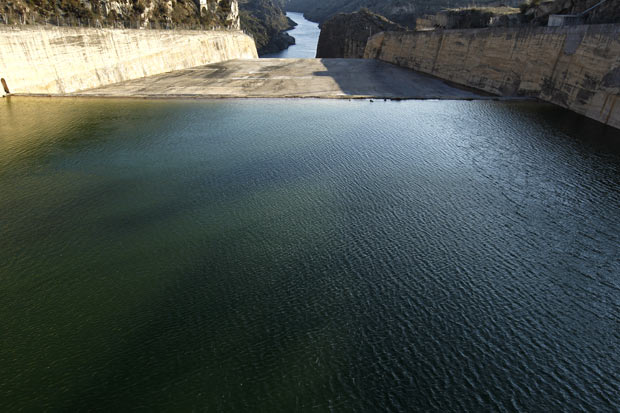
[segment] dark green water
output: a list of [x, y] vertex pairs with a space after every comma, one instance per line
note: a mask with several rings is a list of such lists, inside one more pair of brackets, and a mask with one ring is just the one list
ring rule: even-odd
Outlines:
[[429, 101], [390, 102], [291, 100], [235, 101], [174, 101], [7, 99], [0, 101], [0, 402], [3, 411], [190, 411], [572, 411], [618, 411], [620, 380], [620, 134], [551, 106], [525, 103]]

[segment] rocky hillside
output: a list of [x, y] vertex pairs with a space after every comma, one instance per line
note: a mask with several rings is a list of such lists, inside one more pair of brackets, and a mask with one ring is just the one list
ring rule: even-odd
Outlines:
[[425, 30], [438, 28], [449, 29], [461, 29], [491, 27], [547, 26], [550, 15], [579, 15], [596, 5], [601, 4], [582, 16], [580, 24], [592, 24], [615, 23], [620, 22], [620, 1], [608, 0], [602, 3], [598, 0], [555, 0], [546, 1], [532, 0], [527, 3], [523, 3], [520, 8], [498, 7], [473, 7], [445, 10], [433, 15], [427, 15], [417, 19], [416, 29]]
[[362, 9], [361, 11], [348, 14], [341, 13], [334, 16], [322, 24], [317, 50], [316, 58], [363, 58], [364, 54], [364, 50], [369, 37], [374, 34], [385, 31], [397, 31], [404, 30], [403, 27], [389, 20], [384, 17], [371, 12], [367, 9]]
[[287, 17], [282, 9], [282, 4], [283, 0], [239, 0], [241, 19], [241, 25], [242, 29], [252, 34], [255, 40], [259, 54], [273, 53], [286, 48], [291, 44], [294, 44], [294, 39], [285, 32], [294, 27], [295, 23]]
[[89, 0], [0, 0], [0, 12], [3, 22], [13, 24], [33, 24], [46, 22], [51, 24], [113, 27], [125, 27], [138, 28], [142, 27], [165, 28], [207, 28], [218, 27], [236, 29], [240, 27], [238, 4], [236, 0], [209, 0], [201, 4], [199, 0]]
[[376, 13], [380, 14], [397, 23], [411, 27], [415, 26], [416, 18], [428, 14], [433, 14], [445, 8], [464, 7], [469, 6], [473, 3], [480, 6], [495, 5], [518, 6], [524, 0], [478, 0], [474, 1], [468, 0], [289, 0], [286, 6], [287, 10], [301, 12], [310, 20], [322, 23], [332, 16], [338, 13], [349, 13], [357, 11], [365, 7]]
[[430, 30], [439, 28], [446, 29], [458, 29], [481, 28], [493, 26], [500, 26], [504, 27], [519, 26], [525, 24], [525, 18], [518, 8], [504, 7], [467, 7], [469, 8], [451, 9], [445, 10], [433, 15], [426, 15], [416, 20], [416, 30]]
[[[550, 14], [579, 14], [598, 4], [601, 0], [553, 0], [547, 1], [535, 0], [531, 0], [521, 6], [521, 10], [528, 21], [536, 25], [546, 25]], [[617, 23], [620, 22], [620, 1], [616, 0], [607, 0], [598, 7], [586, 15], [583, 22], [589, 24]]]
[[284, 0], [0, 0], [0, 23], [23, 24], [36, 24], [47, 23], [72, 26], [77, 25], [97, 27], [160, 28], [198, 29], [220, 28], [243, 29], [254, 36], [260, 54], [274, 52], [285, 48], [294, 43], [294, 39], [284, 32], [294, 27], [294, 22], [287, 18], [282, 9]]

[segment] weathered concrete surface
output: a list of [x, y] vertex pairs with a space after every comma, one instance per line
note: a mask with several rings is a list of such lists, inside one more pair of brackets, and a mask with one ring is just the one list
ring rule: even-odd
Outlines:
[[365, 52], [365, 58], [378, 59], [439, 77], [453, 82], [500, 95], [520, 95], [534, 97], [559, 105], [609, 125], [620, 128], [620, 59], [620, 25], [591, 25], [587, 26], [523, 28], [504, 28], [411, 32], [385, 32], [372, 37], [368, 42]]
[[258, 57], [253, 39], [237, 31], [131, 30], [36, 26], [32, 27], [0, 25], [0, 78], [4, 78], [11, 93], [39, 93], [62, 94], [156, 74], [232, 59]]
[[75, 96], [156, 97], [234, 97], [279, 97], [349, 98], [354, 97], [465, 99], [481, 98], [480, 94], [451, 86], [441, 80], [390, 64], [373, 60], [353, 59], [259, 59], [255, 60], [236, 60], [178, 71], [120, 83], [100, 88], [79, 92]]

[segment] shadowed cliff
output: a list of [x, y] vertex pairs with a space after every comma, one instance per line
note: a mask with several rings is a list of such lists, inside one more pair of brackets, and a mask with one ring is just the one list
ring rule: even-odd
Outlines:
[[364, 52], [368, 38], [374, 34], [385, 31], [400, 31], [405, 30], [403, 27], [389, 20], [384, 17], [371, 12], [367, 9], [362, 9], [361, 11], [349, 14], [338, 14], [322, 24], [317, 50], [316, 58], [363, 58]]
[[294, 39], [285, 32], [291, 29], [297, 24], [287, 17], [280, 4], [281, 0], [239, 0], [241, 26], [243, 30], [251, 34], [255, 40], [259, 54], [273, 53], [287, 48], [289, 45], [294, 44]]
[[[378, 14], [382, 15], [395, 22], [408, 27], [415, 27], [416, 18], [426, 14], [432, 14], [446, 8], [455, 7], [466, 7], [472, 4], [472, 0], [377, 0], [370, 2], [366, 0], [290, 0], [287, 4], [287, 10], [305, 13], [305, 17], [310, 20], [322, 23], [337, 13], [348, 13], [355, 12], [365, 7]], [[474, 3], [480, 6], [493, 4], [497, 4], [498, 0], [478, 0]], [[518, 6], [524, 0], [505, 0], [500, 3], [510, 6]]]

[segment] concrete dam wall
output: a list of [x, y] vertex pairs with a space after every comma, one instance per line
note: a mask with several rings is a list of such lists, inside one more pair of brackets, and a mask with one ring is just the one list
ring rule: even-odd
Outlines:
[[519, 95], [536, 97], [569, 109], [620, 129], [620, 102], [617, 102], [620, 92], [620, 25], [585, 25], [572, 27], [498, 28], [414, 32], [388, 32], [377, 34], [369, 39], [364, 57], [378, 59], [426, 73], [463, 85], [500, 95]]
[[161, 73], [239, 58], [258, 58], [254, 40], [240, 31], [189, 31], [102, 29], [67, 27], [12, 27], [2, 26], [0, 30], [0, 75], [11, 93], [31, 93], [56, 94], [69, 93]]

